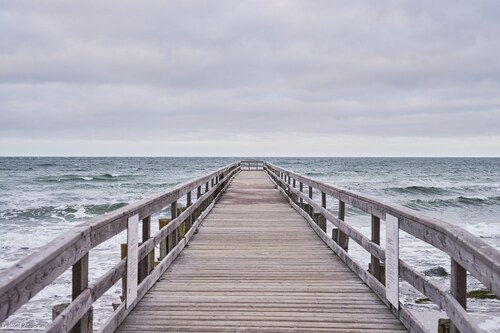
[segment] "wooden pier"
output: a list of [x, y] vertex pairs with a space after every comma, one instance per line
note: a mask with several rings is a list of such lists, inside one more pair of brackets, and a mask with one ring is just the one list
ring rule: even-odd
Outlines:
[[[117, 282], [123, 280], [125, 297], [105, 323], [96, 329], [100, 332], [201, 332], [242, 331], [265, 332], [292, 331], [345, 332], [426, 332], [425, 328], [406, 306], [393, 297], [394, 286], [387, 281], [384, 266], [396, 265], [395, 281], [406, 281], [446, 312], [451, 320], [451, 332], [485, 332], [467, 311], [466, 288], [467, 271], [498, 297], [500, 293], [500, 252], [459, 227], [426, 216], [407, 208], [320, 182], [263, 161], [240, 161], [180, 185], [163, 193], [91, 220], [69, 231], [0, 274], [0, 322], [7, 318], [30, 299], [68, 269], [73, 270], [72, 302], [65, 305], [46, 332], [90, 332], [92, 328], [92, 304]], [[388, 229], [391, 217], [394, 226], [432, 245], [450, 256], [451, 284], [448, 290], [397, 257], [391, 259], [392, 249], [380, 246], [380, 225], [385, 222]], [[88, 281], [88, 254], [94, 247], [124, 231], [129, 233], [129, 257], [125, 257], [104, 275], [93, 281]], [[371, 238], [365, 236], [345, 220], [347, 204], [371, 215]], [[353, 241], [371, 254], [371, 263], [367, 268], [351, 258], [348, 243]], [[142, 230], [141, 245], [130, 241], [140, 224]], [[152, 218], [160, 218], [160, 231], [151, 235]], [[327, 207], [327, 200], [338, 205], [335, 216]], [[169, 208], [169, 219], [163, 216], [165, 207]], [[333, 229], [331, 236], [326, 233], [328, 223]]]
[[192, 241], [121, 325], [117, 332], [156, 332], [160, 331], [215, 332], [251, 331], [258, 332], [302, 331], [321, 332], [390, 332], [407, 331], [387, 307], [317, 236], [306, 221], [288, 203], [264, 172], [243, 172], [237, 176], [207, 218]]

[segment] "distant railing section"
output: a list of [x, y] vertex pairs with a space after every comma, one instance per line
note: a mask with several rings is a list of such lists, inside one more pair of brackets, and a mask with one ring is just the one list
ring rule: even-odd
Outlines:
[[[500, 297], [500, 252], [477, 237], [457, 226], [424, 215], [418, 212], [399, 205], [383, 201], [373, 197], [329, 185], [266, 162], [264, 167], [280, 190], [289, 200], [291, 204], [311, 225], [315, 231], [322, 239], [387, 305], [391, 306], [386, 296], [383, 267], [383, 263], [386, 259], [386, 249], [380, 246], [380, 223], [386, 220], [387, 214], [397, 218], [400, 229], [422, 240], [449, 255], [451, 264], [451, 285], [449, 290], [431, 280], [399, 258], [399, 277], [409, 283], [445, 311], [450, 318], [452, 332], [483, 332], [466, 310], [466, 280], [468, 272], [482, 283], [490, 291]], [[371, 215], [371, 240], [345, 221], [346, 203]], [[391, 308], [405, 326], [413, 332], [422, 332], [426, 331], [406, 307], [398, 301], [398, 309]], [[362, 267], [352, 259], [347, 251], [350, 238], [371, 254], [371, 262], [368, 269]], [[338, 204], [338, 216], [334, 216], [327, 208], [327, 200], [334, 199]], [[334, 225], [331, 237], [326, 234], [327, 221]], [[320, 193], [320, 197], [315, 199], [313, 189]]]
[[[113, 332], [138, 302], [160, 277], [190, 240], [200, 223], [207, 215], [230, 182], [240, 169], [240, 163], [232, 163], [211, 173], [180, 185], [163, 193], [124, 207], [103, 216], [99, 216], [68, 231], [45, 246], [39, 251], [27, 257], [0, 274], [0, 323], [10, 316], [23, 305], [67, 270], [72, 267], [72, 302], [65, 306], [47, 329], [46, 332], [92, 332], [92, 304], [117, 282], [126, 278], [127, 262], [126, 257], [93, 283], [89, 285], [89, 251], [98, 245], [127, 229], [129, 218], [138, 216], [142, 229], [142, 243], [138, 249], [138, 274], [137, 299], [127, 308], [124, 298], [98, 332]], [[171, 218], [159, 220], [160, 230], [151, 236], [151, 217], [170, 205]], [[160, 249], [158, 256], [159, 262], [154, 263], [155, 249], [158, 244]], [[186, 196], [186, 207], [179, 207], [178, 200]]]
[[241, 163], [241, 170], [245, 170], [249, 171], [253, 170], [256, 171], [263, 170], [264, 168], [264, 161], [260, 160], [243, 160], [239, 163]]

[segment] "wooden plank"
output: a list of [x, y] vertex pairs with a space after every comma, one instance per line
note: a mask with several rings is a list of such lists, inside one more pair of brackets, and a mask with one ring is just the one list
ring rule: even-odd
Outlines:
[[[192, 233], [193, 241], [178, 256], [162, 276], [120, 325], [117, 332], [180, 331], [190, 332], [247, 330], [252, 331], [335, 331], [376, 332], [380, 330], [402, 332], [406, 329], [381, 300], [315, 235], [315, 230], [290, 206], [264, 172], [239, 172], [196, 234]], [[315, 223], [316, 228], [326, 236]]]

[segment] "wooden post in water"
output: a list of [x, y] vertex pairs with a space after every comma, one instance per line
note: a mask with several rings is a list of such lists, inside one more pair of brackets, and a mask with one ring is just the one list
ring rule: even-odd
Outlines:
[[[178, 239], [179, 242], [185, 235], [187, 231], [186, 229], [187, 227], [187, 219], [181, 222], [177, 229], [178, 231], [177, 233]], [[177, 210], [177, 216], [179, 216], [188, 208], [186, 207], [178, 207]]]
[[[380, 218], [374, 215], [371, 215], [371, 239], [374, 244], [380, 245]], [[382, 275], [381, 267], [379, 259], [373, 255], [371, 255], [371, 261], [369, 269], [370, 273], [377, 278], [380, 282], [384, 283]]]
[[[466, 296], [467, 278], [467, 271], [457, 262], [452, 258], [451, 261], [451, 271], [450, 292], [463, 308], [466, 310], [467, 300]], [[452, 321], [450, 328], [450, 333], [461, 333], [455, 326]]]
[[[160, 242], [159, 249], [159, 255], [158, 260], [161, 261], [168, 253], [168, 244], [169, 238], [168, 236]], [[159, 219], [159, 228], [160, 230], [166, 226], [171, 220], [170, 219], [162, 218], [163, 219]]]

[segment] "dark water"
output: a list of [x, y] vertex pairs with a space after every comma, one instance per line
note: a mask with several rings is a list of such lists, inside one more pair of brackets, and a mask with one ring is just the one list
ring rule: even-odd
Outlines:
[[[86, 158], [82, 157], [60, 158], [0, 158], [0, 270], [4, 270], [26, 255], [33, 252], [62, 232], [94, 216], [108, 212], [163, 190], [242, 158]], [[431, 216], [459, 225], [500, 250], [500, 158], [267, 158], [270, 162], [328, 183], [379, 197], [425, 213]], [[43, 327], [50, 318], [50, 306], [68, 299], [70, 292], [70, 274], [64, 274], [54, 285], [38, 295], [15, 316], [3, 324], [8, 327]], [[449, 259], [404, 233], [401, 237], [401, 256], [420, 271], [442, 272], [435, 277], [448, 284]], [[124, 239], [122, 235], [103, 244], [91, 253], [91, 280], [98, 277], [119, 259], [118, 244]], [[370, 217], [354, 209], [348, 209], [347, 220], [368, 236], [370, 232]], [[118, 302], [119, 290], [119, 285], [103, 297], [97, 308], [111, 312], [111, 302]], [[353, 244], [351, 253], [361, 262], [367, 262], [367, 255]], [[411, 304], [419, 293], [405, 291], [406, 301]], [[480, 287], [476, 280], [469, 279], [470, 288]]]

